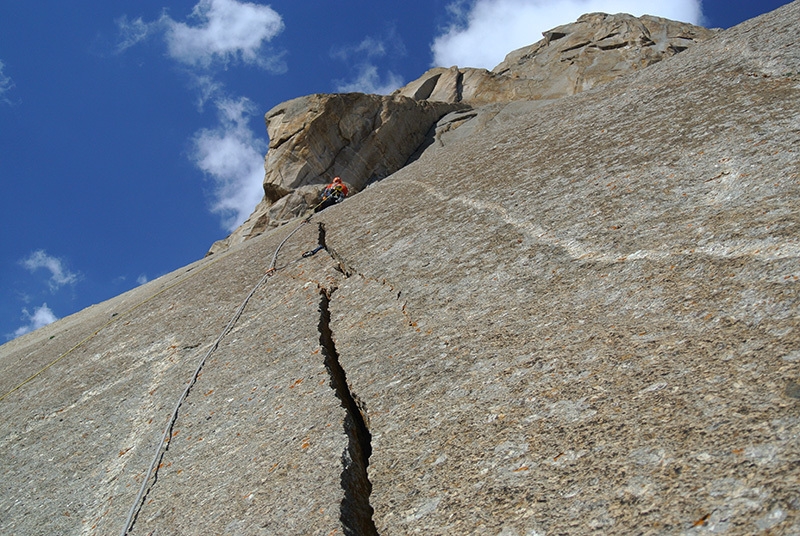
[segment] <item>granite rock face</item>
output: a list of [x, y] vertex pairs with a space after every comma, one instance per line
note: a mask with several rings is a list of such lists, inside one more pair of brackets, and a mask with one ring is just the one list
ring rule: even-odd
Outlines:
[[432, 125], [448, 112], [467, 107], [461, 104], [420, 101], [401, 96], [385, 96], [350, 93], [346, 94], [316, 94], [287, 101], [270, 110], [265, 116], [270, 142], [265, 161], [264, 198], [247, 221], [230, 236], [212, 248], [211, 253], [216, 252], [308, 212], [318, 201], [319, 194], [335, 176], [340, 176], [354, 194], [370, 183], [385, 178], [402, 167], [423, 142]]
[[576, 94], [671, 57], [715, 35], [717, 31], [653, 16], [634, 17], [626, 14], [591, 13], [580, 17], [578, 21], [549, 30], [539, 42], [512, 52], [491, 71], [456, 67], [432, 69], [417, 80], [398, 90], [397, 94], [414, 98], [469, 103], [470, 109], [451, 112], [438, 121], [422, 150], [432, 151], [454, 140], [481, 135], [484, 127], [494, 121], [502, 122], [505, 115], [516, 113], [517, 107], [530, 108], [529, 101], [539, 101], [542, 106], [553, 100]]
[[[479, 136], [454, 137], [368, 189], [302, 223], [296, 220], [0, 347], [0, 533], [120, 534], [176, 400], [203, 356], [213, 349], [178, 414], [145, 500], [137, 507], [131, 534], [620, 534], [800, 534], [800, 102], [800, 2], [795, 2], [726, 31], [668, 60], [562, 100], [496, 103]], [[275, 271], [236, 315], [282, 243]], [[318, 243], [327, 247], [311, 258], [300, 255]], [[475, 115], [452, 132], [470, 129]]]
[[311, 184], [322, 187], [335, 176], [346, 178], [349, 186], [357, 191], [363, 189], [366, 184], [386, 177], [401, 167], [422, 142], [425, 134], [432, 124], [443, 115], [458, 107], [432, 102], [420, 102], [400, 96], [389, 97], [356, 93], [344, 94], [319, 94], [295, 99], [279, 105], [265, 114], [270, 141], [265, 163], [266, 174], [264, 183], [265, 197], [273, 203], [297, 188]]
[[[611, 15], [596, 13], [582, 16], [578, 21], [546, 32], [544, 40], [513, 52], [492, 71], [470, 68], [435, 68], [388, 97], [358, 94], [320, 94], [301, 97], [278, 105], [265, 115], [270, 143], [265, 162], [264, 197], [247, 221], [224, 240], [214, 244], [209, 253], [217, 252], [306, 213], [318, 202], [318, 194], [333, 177], [339, 175], [355, 193], [395, 172], [430, 146], [434, 132], [438, 147], [444, 143], [442, 133], [452, 131], [461, 121], [462, 113], [492, 117], [494, 103], [560, 98], [577, 93], [655, 63], [714, 35], [714, 31], [692, 25], [649, 16], [638, 18], [623, 14]], [[456, 113], [437, 123], [445, 114]], [[480, 132], [472, 128], [470, 136]]]
[[578, 21], [549, 30], [538, 43], [510, 52], [503, 62], [490, 71], [482, 69], [452, 67], [431, 69], [421, 77], [395, 92], [419, 100], [453, 102], [464, 102], [476, 107], [499, 102], [506, 103], [519, 100], [555, 99], [575, 94], [661, 61], [715, 35], [716, 31], [688, 24], [650, 16], [636, 17], [626, 14], [591, 13], [580, 17]]
[[533, 45], [511, 52], [504, 61], [493, 69], [495, 74], [530, 80], [540, 85], [539, 98], [551, 98], [578, 93], [612, 80], [623, 74], [633, 72], [663, 60], [715, 35], [716, 31], [689, 24], [651, 16], [634, 17], [626, 14], [591, 13], [580, 17], [577, 22], [557, 27], [544, 33], [544, 39]]

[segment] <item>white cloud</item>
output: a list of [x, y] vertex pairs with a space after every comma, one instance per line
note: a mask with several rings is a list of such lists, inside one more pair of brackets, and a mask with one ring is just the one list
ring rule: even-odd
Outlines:
[[5, 96], [15, 85], [12, 79], [4, 73], [5, 66], [4, 62], [0, 59], [0, 101], [1, 101], [11, 105], [11, 101]]
[[702, 21], [701, 0], [653, 0], [646, 2], [638, 0], [474, 0], [465, 6], [465, 2], [451, 4], [449, 8], [453, 21], [448, 29], [432, 43], [433, 65], [447, 67], [451, 66], [493, 68], [512, 50], [535, 43], [542, 38], [541, 33], [557, 26], [575, 21], [580, 15], [591, 12], [628, 13], [637, 16], [648, 14], [696, 24]]
[[33, 272], [40, 268], [44, 268], [50, 271], [51, 276], [48, 281], [51, 291], [56, 291], [62, 286], [76, 283], [80, 277], [79, 274], [70, 272], [64, 265], [62, 260], [49, 255], [43, 250], [39, 250], [34, 252], [28, 257], [22, 260], [21, 263], [28, 271]]
[[198, 23], [194, 26], [173, 20], [165, 15], [161, 21], [166, 27], [166, 39], [170, 56], [183, 63], [194, 66], [208, 67], [215, 60], [225, 64], [233, 60], [240, 60], [248, 64], [256, 65], [271, 71], [281, 72], [286, 70], [280, 55], [270, 54], [264, 48], [265, 44], [280, 33], [285, 26], [280, 15], [270, 7], [254, 3], [231, 0], [201, 0], [193, 9], [192, 16]]
[[169, 57], [191, 67], [206, 69], [216, 64], [226, 67], [232, 62], [240, 61], [246, 64], [257, 66], [272, 72], [281, 73], [287, 71], [282, 53], [268, 49], [267, 43], [283, 31], [284, 24], [281, 16], [269, 6], [235, 0], [200, 0], [194, 7], [190, 16], [193, 24], [176, 21], [165, 13], [157, 21], [145, 22], [141, 17], [130, 21], [125, 15], [116, 20], [119, 31], [119, 40], [116, 51], [121, 52], [155, 35], [162, 35], [166, 41]]
[[210, 76], [203, 75], [194, 77], [193, 84], [198, 94], [197, 101], [198, 110], [202, 112], [209, 101], [221, 94], [224, 88], [223, 84], [216, 80]]
[[16, 330], [10, 338], [18, 337], [54, 322], [58, 319], [45, 303], [41, 307], [35, 308], [32, 314], [26, 309], [23, 309], [23, 319], [28, 323]]
[[221, 99], [216, 102], [221, 122], [217, 128], [200, 130], [194, 137], [192, 155], [195, 165], [213, 179], [215, 186], [212, 211], [221, 215], [226, 229], [232, 231], [246, 219], [263, 197], [264, 157], [267, 147], [266, 141], [256, 138], [247, 124], [248, 117], [256, 113], [254, 105], [246, 98], [237, 99]]
[[144, 274], [142, 274], [137, 277], [137, 284], [142, 285], [143, 285], [148, 282], [148, 277]]
[[383, 78], [379, 73], [378, 60], [388, 55], [397, 56], [402, 56], [406, 54], [405, 47], [394, 30], [390, 30], [384, 40], [368, 36], [357, 45], [340, 47], [331, 51], [330, 56], [355, 67], [353, 77], [350, 81], [342, 80], [335, 81], [337, 92], [357, 92], [377, 94], [388, 94], [402, 86], [404, 82], [402, 77], [389, 70]]
[[119, 29], [120, 36], [117, 45], [117, 51], [122, 52], [131, 47], [147, 39], [153, 32], [156, 25], [144, 22], [142, 17], [129, 21], [127, 16], [123, 16], [115, 21]]

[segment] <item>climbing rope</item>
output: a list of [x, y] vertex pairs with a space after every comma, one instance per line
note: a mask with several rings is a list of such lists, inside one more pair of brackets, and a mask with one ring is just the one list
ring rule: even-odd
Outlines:
[[[39, 370], [4, 394], [0, 398], [0, 402], [30, 382], [92, 339], [104, 329], [124, 316], [137, 309], [161, 294], [182, 283], [191, 277], [204, 270], [219, 260], [218, 257], [197, 270], [189, 276], [179, 280], [151, 296], [147, 299], [135, 305], [108, 321], [95, 331]], [[268, 271], [274, 271], [277, 260], [278, 253], [287, 240], [305, 224], [309, 222], [314, 214], [313, 211], [324, 203], [325, 199], [311, 208], [312, 213], [302, 221], [300, 225], [290, 233], [278, 247], [274, 254]]]
[[313, 213], [307, 217], [292, 231], [288, 234], [278, 246], [275, 251], [272, 258], [270, 265], [268, 269], [268, 273], [276, 269], [277, 257], [279, 252], [285, 243], [301, 228], [306, 224], [310, 222], [311, 218], [313, 217]]
[[171, 431], [177, 419], [179, 410], [198, 378], [201, 371], [209, 357], [217, 348], [225, 336], [229, 333], [240, 317], [249, 301], [255, 293], [276, 271], [277, 258], [280, 251], [287, 241], [306, 224], [310, 222], [313, 213], [306, 218], [280, 242], [273, 255], [269, 267], [264, 275], [251, 290], [236, 311], [226, 326], [209, 349], [202, 358], [190, 380], [177, 402], [156, 449], [155, 454], [143, 481], [136, 499], [132, 506], [120, 536], [127, 536], [132, 527], [132, 523], [141, 507], [150, 480], [155, 469], [166, 451], [165, 445], [169, 446], [167, 440], [171, 435]]
[[[116, 315], [92, 333], [80, 341], [36, 372], [1, 396], [0, 397], [0, 402], [21, 388], [52, 367], [92, 339], [108, 326], [137, 309], [146, 304], [158, 296], [184, 282], [198, 273], [203, 271], [221, 259], [218, 257], [205, 265], [197, 269], [190, 275], [181, 279], [157, 292], [145, 300]], [[313, 215], [313, 214], [304, 219], [298, 227], [290, 233], [278, 247], [275, 252], [272, 259], [269, 270], [274, 270], [277, 260], [277, 254], [285, 243], [303, 224], [308, 223]]]

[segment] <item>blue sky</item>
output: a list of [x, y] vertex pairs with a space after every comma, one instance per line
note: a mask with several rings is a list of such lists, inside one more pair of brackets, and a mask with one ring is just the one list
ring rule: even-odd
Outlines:
[[403, 2], [348, 1], [334, 2], [292, 0], [264, 3], [233, 0], [141, 0], [46, 2], [39, 0], [5, 0], [0, 9], [0, 343], [130, 289], [202, 257], [210, 246], [248, 216], [260, 197], [267, 138], [263, 118], [265, 111], [290, 98], [318, 92], [358, 91], [388, 93], [436, 65], [492, 68], [511, 50], [540, 40], [542, 31], [576, 20], [581, 13], [597, 11], [657, 15], [723, 29], [783, 5], [787, 0], [714, 1], [678, 0], [407, 0]]

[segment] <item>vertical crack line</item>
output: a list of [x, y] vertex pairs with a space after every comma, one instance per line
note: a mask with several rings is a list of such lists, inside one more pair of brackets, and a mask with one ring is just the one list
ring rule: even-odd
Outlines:
[[325, 360], [325, 365], [330, 377], [330, 384], [345, 411], [344, 428], [349, 443], [342, 453], [342, 463], [341, 484], [344, 494], [340, 508], [340, 519], [346, 536], [377, 536], [378, 534], [373, 518], [374, 511], [369, 501], [372, 488], [367, 471], [372, 450], [370, 434], [365, 416], [357, 398], [349, 389], [345, 372], [339, 361], [339, 355], [336, 349], [330, 324], [330, 313], [329, 306], [331, 296], [336, 289], [320, 288], [320, 315], [319, 330], [321, 351]]
[[318, 247], [326, 250], [333, 260], [337, 262], [338, 265], [337, 270], [341, 272], [347, 279], [356, 273], [357, 273], [355, 269], [348, 264], [341, 255], [340, 255], [331, 247], [326, 244], [326, 233], [325, 224], [321, 222], [318, 223], [319, 230], [318, 243]]

